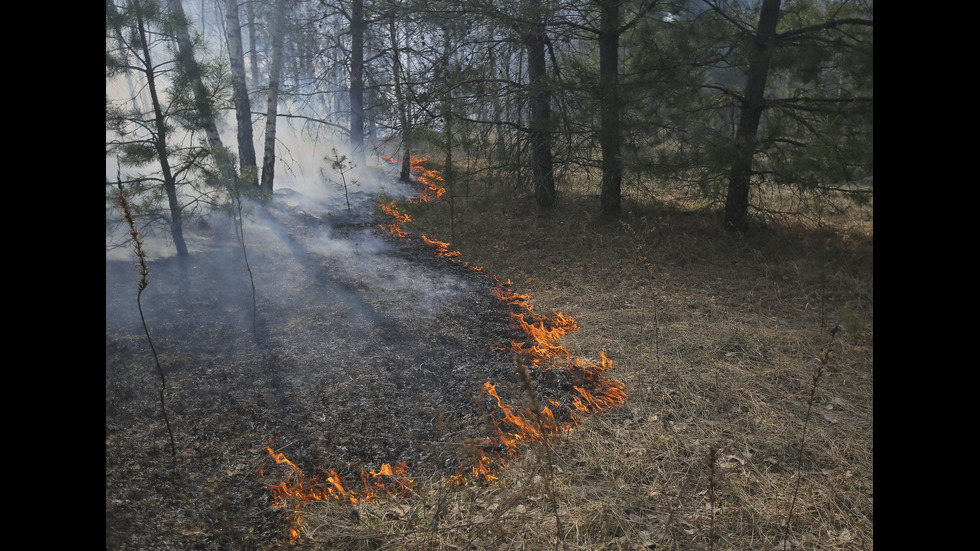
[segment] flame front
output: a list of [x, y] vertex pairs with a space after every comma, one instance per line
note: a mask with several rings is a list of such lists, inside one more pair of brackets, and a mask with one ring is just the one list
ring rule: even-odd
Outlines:
[[[599, 363], [572, 355], [568, 349], [558, 343], [559, 339], [580, 328], [575, 319], [559, 312], [554, 312], [549, 316], [534, 313], [531, 295], [516, 293], [510, 288], [510, 280], [498, 284], [494, 291], [496, 297], [511, 307], [511, 319], [529, 338], [523, 341], [513, 341], [506, 349], [523, 357], [538, 369], [565, 369], [572, 378], [581, 382], [573, 386], [580, 397], [571, 396], [573, 407], [579, 412], [605, 411], [624, 402], [627, 397], [624, 384], [603, 375], [612, 366], [612, 362], [601, 350]], [[588, 391], [586, 386], [593, 390]]]
[[[623, 384], [602, 374], [612, 366], [612, 362], [601, 350], [599, 363], [574, 356], [558, 341], [567, 334], [581, 329], [573, 317], [557, 312], [546, 315], [535, 313], [531, 295], [514, 292], [510, 281], [502, 282], [494, 276], [497, 285], [493, 289], [494, 297], [509, 306], [512, 323], [527, 337], [522, 340], [514, 340], [507, 346], [499, 347], [522, 358], [536, 369], [564, 369], [574, 382], [572, 386], [578, 395], [547, 399], [552, 406], [568, 411], [567, 421], [559, 424], [550, 408], [545, 408], [552, 428], [542, 432], [529, 409], [503, 403], [497, 394], [495, 385], [489, 382], [484, 383], [484, 390], [497, 401], [499, 420], [495, 419], [497, 431], [490, 440], [505, 447], [509, 456], [515, 455], [519, 442], [540, 440], [550, 431], [561, 431], [577, 424], [575, 414], [607, 410], [625, 401], [627, 397]], [[444, 181], [438, 172], [424, 167], [425, 158], [411, 158], [411, 166], [422, 189], [418, 198], [410, 202], [426, 202], [443, 195], [445, 189], [438, 183]], [[502, 463], [503, 459], [483, 449], [473, 448], [471, 474], [474, 479], [494, 482], [492, 465]], [[461, 252], [452, 250], [449, 243], [421, 235], [421, 242], [435, 254], [463, 264], [476, 272], [483, 269], [458, 260]], [[394, 201], [387, 205], [382, 205], [382, 210], [392, 217], [393, 223], [387, 228], [391, 234], [401, 238], [411, 237], [401, 228], [412, 219], [397, 209]], [[458, 483], [464, 482], [465, 477], [461, 473], [452, 478]], [[393, 158], [387, 161], [397, 163]]]
[[[510, 307], [511, 322], [528, 338], [498, 347], [512, 353], [536, 369], [565, 369], [577, 395], [544, 398], [551, 406], [524, 407], [505, 403], [498, 395], [496, 385], [488, 381], [483, 384], [484, 391], [496, 402], [493, 434], [465, 443], [472, 463], [448, 479], [451, 483], [462, 485], [469, 479], [492, 483], [497, 480], [495, 473], [507, 460], [493, 449], [504, 448], [508, 457], [515, 457], [522, 443], [546, 440], [549, 435], [561, 432], [577, 424], [577, 413], [604, 411], [624, 402], [627, 397], [623, 384], [603, 374], [613, 363], [601, 350], [599, 363], [574, 356], [557, 341], [569, 333], [580, 329], [574, 318], [558, 312], [547, 315], [535, 314], [531, 295], [514, 292], [510, 281], [502, 282], [494, 276], [497, 285], [493, 289], [494, 297]], [[291, 499], [295, 503], [290, 521], [290, 539], [295, 540], [299, 535], [302, 522], [298, 501], [344, 501], [354, 504], [383, 495], [408, 495], [412, 484], [406, 462], [396, 467], [384, 463], [379, 471], [361, 469], [360, 479], [364, 489], [350, 490], [335, 469], [315, 477], [306, 477], [300, 468], [282, 454], [266, 448], [275, 463], [287, 467], [287, 473], [281, 483], [268, 486], [284, 506]], [[425, 158], [411, 158], [411, 166], [421, 189], [418, 197], [410, 202], [428, 202], [443, 195], [442, 178], [437, 171], [424, 168]], [[379, 202], [379, 209], [391, 218], [391, 223], [381, 226], [392, 235], [404, 240], [412, 237], [402, 227], [413, 220], [408, 214], [400, 211], [396, 201]], [[451, 244], [421, 235], [421, 242], [435, 254], [460, 263], [475, 271], [483, 270], [459, 260], [460, 252], [449, 249]], [[552, 407], [565, 412], [563, 421], [558, 420]]]
[[487, 393], [495, 399], [498, 406], [503, 415], [503, 422], [507, 427], [503, 427], [497, 422], [497, 437], [506, 447], [511, 457], [516, 456], [518, 451], [518, 443], [522, 441], [542, 441], [549, 434], [559, 431], [559, 427], [550, 408], [544, 407], [536, 414], [530, 409], [517, 407], [503, 403], [496, 390], [496, 385], [486, 381], [483, 386]]

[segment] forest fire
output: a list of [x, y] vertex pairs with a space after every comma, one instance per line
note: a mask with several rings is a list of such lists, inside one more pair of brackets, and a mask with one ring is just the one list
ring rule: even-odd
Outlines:
[[[547, 315], [535, 313], [531, 295], [514, 292], [510, 281], [502, 282], [493, 275], [492, 295], [509, 309], [511, 324], [524, 338], [494, 345], [492, 349], [507, 351], [513, 355], [519, 378], [528, 398], [526, 405], [507, 404], [498, 394], [496, 382], [483, 382], [483, 390], [496, 407], [490, 416], [493, 426], [490, 433], [462, 443], [471, 460], [447, 480], [453, 485], [464, 485], [470, 482], [492, 483], [496, 481], [495, 473], [527, 443], [547, 441], [549, 436], [569, 429], [578, 423], [577, 414], [605, 411], [624, 401], [627, 395], [622, 384], [603, 375], [613, 364], [601, 351], [599, 363], [576, 357], [557, 341], [579, 328], [574, 318], [557, 312]], [[410, 492], [411, 480], [406, 462], [395, 468], [386, 463], [378, 470], [361, 470], [361, 487], [356, 488], [334, 470], [310, 477], [284, 455], [268, 448], [268, 452], [276, 464], [288, 468], [282, 483], [267, 485], [284, 506], [288, 501], [344, 501], [354, 504], [383, 495], [403, 495]], [[445, 190], [437, 183], [442, 180], [438, 172], [422, 167], [425, 159], [413, 158], [412, 167], [422, 191], [412, 202], [425, 202], [441, 196]], [[400, 210], [396, 201], [379, 202], [379, 209], [392, 220], [379, 226], [397, 239], [412, 241], [413, 237], [403, 227], [413, 219]], [[566, 394], [537, 397], [528, 368], [541, 372], [556, 370], [566, 382]], [[460, 260], [461, 253], [451, 249], [449, 243], [421, 235], [415, 242], [436, 255], [460, 264], [475, 272], [483, 270]], [[302, 521], [297, 505], [290, 520], [292, 539], [298, 536]]]
[[[549, 315], [535, 313], [531, 295], [518, 293], [512, 289], [510, 281], [502, 282], [494, 275], [496, 285], [493, 289], [494, 297], [511, 307], [511, 320], [529, 339], [522, 341], [515, 340], [505, 349], [522, 358], [538, 369], [565, 369], [583, 382], [572, 386], [580, 396], [570, 396], [571, 406], [578, 412], [605, 411], [625, 401], [627, 395], [621, 383], [601, 375], [612, 366], [612, 362], [601, 350], [599, 364], [576, 356], [557, 342], [567, 334], [581, 329], [574, 318], [556, 311]], [[445, 190], [437, 184], [443, 180], [437, 171], [424, 168], [425, 158], [412, 158], [412, 168], [423, 190], [417, 201], [426, 202], [442, 195]], [[398, 210], [393, 202], [381, 208], [394, 219], [394, 223], [386, 226], [393, 235], [404, 237], [410, 235], [401, 228], [412, 219]], [[438, 255], [457, 262], [461, 253], [450, 249], [449, 243], [432, 239], [422, 234], [420, 239]], [[512, 426], [526, 425], [513, 415], [513, 408], [500, 402], [491, 385], [487, 382], [486, 391], [497, 400], [506, 422]], [[540, 440], [540, 434], [535, 434], [536, 430], [525, 426], [518, 433], [521, 440]], [[479, 272], [482, 268], [463, 263], [471, 269]], [[559, 406], [560, 402], [552, 399], [553, 405]], [[515, 440], [502, 438], [505, 443]], [[549, 409], [548, 414], [554, 419]], [[481, 457], [480, 464], [485, 464]]]

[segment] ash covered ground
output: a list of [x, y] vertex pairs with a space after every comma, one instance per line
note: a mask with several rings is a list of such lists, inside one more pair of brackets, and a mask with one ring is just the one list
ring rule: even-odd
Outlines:
[[[191, 257], [158, 257], [149, 239], [149, 284], [142, 296], [143, 312], [166, 379], [165, 401], [176, 442], [177, 460], [174, 464], [160, 401], [161, 380], [137, 310], [137, 274], [132, 253], [106, 257], [106, 549], [262, 549], [284, 536], [284, 522], [265, 483], [279, 482], [266, 446], [285, 454], [308, 474], [331, 468], [355, 481], [360, 470], [406, 462], [412, 475], [454, 473], [469, 459], [463, 441], [492, 434], [497, 403], [481, 388], [485, 380], [497, 383], [502, 400], [513, 404], [523, 399], [510, 354], [496, 346], [521, 337], [511, 325], [508, 307], [492, 296], [493, 279], [436, 255], [415, 240], [385, 237], [370, 218], [372, 202], [366, 194], [354, 194], [351, 211], [307, 203], [289, 191], [279, 192], [269, 207], [256, 206], [245, 222], [245, 253], [229, 219], [218, 217], [186, 228]], [[556, 370], [534, 373], [539, 390], [555, 395], [571, 388]], [[255, 283], [255, 303], [245, 255]]]

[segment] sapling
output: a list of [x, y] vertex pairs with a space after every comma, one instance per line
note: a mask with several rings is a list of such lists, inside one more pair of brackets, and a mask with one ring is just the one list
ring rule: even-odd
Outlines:
[[329, 161], [333, 170], [340, 175], [340, 183], [333, 180], [344, 192], [348, 213], [350, 213], [351, 209], [349, 194], [349, 187], [356, 186], [360, 184], [355, 180], [351, 179], [349, 184], [346, 175], [354, 170], [354, 166], [352, 162], [348, 161], [346, 156], [338, 154], [336, 148], [332, 148], [332, 157], [325, 157], [324, 161]]

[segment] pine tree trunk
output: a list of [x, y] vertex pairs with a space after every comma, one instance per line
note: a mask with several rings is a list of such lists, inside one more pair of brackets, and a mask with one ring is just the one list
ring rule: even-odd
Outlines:
[[401, 166], [400, 179], [407, 182], [410, 178], [411, 166], [412, 130], [402, 84], [402, 70], [398, 37], [394, 11], [389, 16], [389, 31], [393, 57], [392, 69], [394, 85], [394, 90], [402, 136], [401, 145], [403, 152], [403, 157]]
[[363, 166], [365, 161], [364, 142], [364, 103], [363, 99], [364, 89], [364, 36], [366, 25], [364, 17], [364, 9], [363, 0], [353, 0], [351, 8], [351, 28], [352, 40], [350, 70], [350, 108], [351, 112], [350, 125], [350, 140], [352, 159], [356, 166]]
[[220, 135], [217, 129], [214, 112], [208, 92], [204, 84], [200, 67], [194, 56], [194, 51], [189, 32], [187, 19], [180, 0], [168, 0], [168, 8], [173, 19], [178, 48], [177, 59], [191, 84], [195, 101], [195, 107], [198, 113], [198, 124], [204, 130], [210, 149], [224, 181], [229, 184], [234, 180], [235, 174], [234, 168], [228, 155], [224, 148]]
[[249, 41], [250, 46], [249, 51], [249, 71], [251, 75], [251, 81], [255, 87], [260, 80], [258, 56], [258, 49], [256, 46], [257, 40], [256, 17], [255, 2], [246, 2], [246, 17]]
[[169, 163], [168, 150], [168, 130], [156, 85], [156, 79], [155, 68], [151, 60], [151, 55], [145, 29], [141, 4], [136, 0], [137, 26], [143, 51], [144, 74], [147, 80], [147, 86], [152, 104], [156, 134], [154, 138], [154, 144], [164, 181], [164, 186], [170, 210], [170, 221], [172, 237], [179, 256], [188, 256], [189, 252], [182, 234], [182, 207], [177, 196], [176, 187], [176, 179]]
[[764, 94], [775, 43], [776, 31], [781, 0], [763, 0], [759, 23], [754, 39], [741, 107], [739, 125], [736, 131], [734, 157], [729, 176], [729, 185], [726, 199], [725, 218], [726, 228], [741, 232], [748, 230], [748, 202], [758, 130], [764, 108]]
[[620, 128], [621, 114], [623, 107], [619, 89], [619, 61], [618, 56], [620, 32], [619, 27], [621, 0], [611, 0], [607, 2], [599, 2], [601, 13], [601, 26], [599, 38], [599, 52], [600, 74], [599, 78], [600, 102], [600, 131], [599, 140], [602, 153], [602, 170], [600, 199], [602, 212], [609, 215], [618, 215], [621, 211], [621, 192], [623, 173], [621, 157], [622, 137]]
[[552, 151], [552, 128], [550, 101], [551, 95], [545, 80], [546, 74], [546, 62], [545, 49], [547, 37], [544, 18], [542, 13], [541, 0], [530, 0], [531, 26], [525, 37], [525, 43], [528, 53], [528, 73], [530, 93], [530, 106], [529, 137], [531, 148], [531, 166], [535, 184], [535, 196], [538, 206], [542, 208], [553, 208], [556, 197], [556, 190], [554, 177]]
[[263, 193], [270, 197], [273, 192], [275, 172], [275, 142], [278, 111], [278, 99], [282, 67], [283, 47], [285, 28], [285, 6], [283, 0], [276, 0], [273, 32], [272, 53], [268, 91], [268, 100], [264, 154], [261, 182], [261, 189]]
[[256, 185], [257, 181], [256, 156], [254, 144], [250, 101], [247, 87], [238, 4], [238, 0], [226, 0], [226, 37], [228, 42], [230, 67], [232, 79], [232, 90], [236, 113], [238, 149], [242, 180], [247, 184]]

